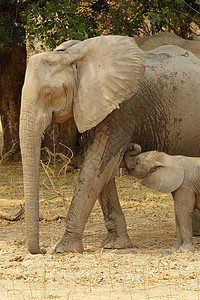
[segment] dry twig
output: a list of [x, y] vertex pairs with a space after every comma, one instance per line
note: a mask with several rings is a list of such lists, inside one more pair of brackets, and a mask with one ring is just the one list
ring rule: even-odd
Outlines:
[[[25, 211], [25, 204], [20, 204], [20, 208], [17, 213], [13, 214], [14, 215], [1, 211], [0, 212], [0, 219], [2, 219], [10, 221], [16, 221], [20, 219], [23, 215]], [[66, 216], [57, 214], [59, 215], [56, 215], [51, 218], [45, 217], [40, 217], [40, 220], [51, 221], [52, 221], [65, 218]], [[51, 200], [57, 197], [57, 195], [54, 196], [50, 198], [41, 200], [39, 203], [40, 204], [47, 201]], [[64, 202], [63, 204], [65, 209], [66, 209], [65, 204]]]
[[0, 219], [6, 219], [4, 220], [14, 221], [18, 220], [24, 213], [25, 209], [24, 210], [24, 205], [20, 205], [21, 207], [19, 211], [13, 215], [11, 215], [7, 213], [0, 211]]
[[11, 149], [3, 155], [0, 161], [0, 165], [1, 165], [8, 160], [10, 156], [16, 152], [18, 144], [19, 144], [19, 143], [18, 139], [17, 141], [13, 141], [13, 143]]
[[[53, 181], [53, 177], [55, 177], [55, 173], [49, 166], [51, 161], [51, 157], [55, 158], [54, 159], [54, 167], [55, 165], [55, 159], [57, 156], [61, 158], [64, 162], [65, 163], [63, 167], [60, 170], [57, 177], [59, 177], [61, 173], [63, 170], [64, 169], [66, 174], [66, 170], [73, 156], [73, 153], [70, 148], [69, 148], [63, 144], [60, 143], [61, 145], [65, 147], [70, 151], [71, 155], [71, 156], [69, 159], [68, 157], [61, 153], [52, 153], [47, 147], [43, 148], [42, 149], [42, 150], [46, 150], [49, 156], [49, 161], [45, 164], [44, 164], [41, 159], [41, 164], [47, 176], [48, 177], [43, 180], [43, 183], [47, 189], [53, 188], [54, 192], [60, 197], [62, 198], [64, 208], [66, 213], [67, 213], [66, 205], [65, 204], [64, 191], [61, 191], [57, 190]], [[50, 186], [49, 186], [44, 182], [48, 179]], [[53, 176], [49, 175], [52, 174]]]

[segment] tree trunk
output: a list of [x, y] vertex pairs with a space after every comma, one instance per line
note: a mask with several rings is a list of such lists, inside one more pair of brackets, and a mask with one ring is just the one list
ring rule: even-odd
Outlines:
[[3, 140], [2, 157], [4, 156], [6, 160], [11, 160], [19, 158], [20, 154], [19, 139], [19, 121], [21, 98], [21, 92], [23, 84], [26, 65], [26, 49], [25, 45], [19, 48], [17, 46], [11, 49], [3, 51], [0, 51], [0, 111], [2, 126], [3, 136]]

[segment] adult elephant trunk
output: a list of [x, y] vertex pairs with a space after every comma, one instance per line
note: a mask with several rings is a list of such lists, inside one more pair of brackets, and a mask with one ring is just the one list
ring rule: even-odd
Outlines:
[[40, 166], [40, 160], [41, 138], [44, 127], [44, 114], [37, 108], [32, 105], [28, 109], [28, 106], [22, 103], [20, 121], [20, 142], [23, 168], [24, 186], [25, 210], [26, 232], [26, 239], [28, 251], [33, 254], [43, 253], [39, 246], [39, 188]]

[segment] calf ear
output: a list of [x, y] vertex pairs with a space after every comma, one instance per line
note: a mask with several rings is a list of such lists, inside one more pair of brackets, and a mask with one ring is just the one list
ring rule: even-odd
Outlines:
[[[145, 186], [153, 190], [155, 190], [163, 193], [167, 193], [172, 192], [176, 190], [180, 187], [183, 182], [184, 178], [184, 169], [180, 162], [178, 158], [173, 156], [167, 155], [168, 154], [158, 152], [158, 161], [156, 161], [156, 167], [153, 167], [149, 174], [143, 179], [141, 183]], [[160, 161], [159, 157], [162, 153], [162, 158]]]

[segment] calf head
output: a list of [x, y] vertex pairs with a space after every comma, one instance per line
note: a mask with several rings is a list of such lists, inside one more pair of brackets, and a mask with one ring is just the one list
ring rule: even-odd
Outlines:
[[145, 186], [153, 190], [159, 191], [165, 193], [173, 192], [179, 188], [183, 182], [184, 178], [184, 168], [181, 163], [177, 156], [171, 156], [163, 152], [153, 151], [145, 152], [135, 155], [133, 149], [135, 145], [131, 145], [127, 152], [125, 153], [124, 158], [124, 162], [127, 169], [130, 174], [138, 178], [143, 179], [141, 183]]

